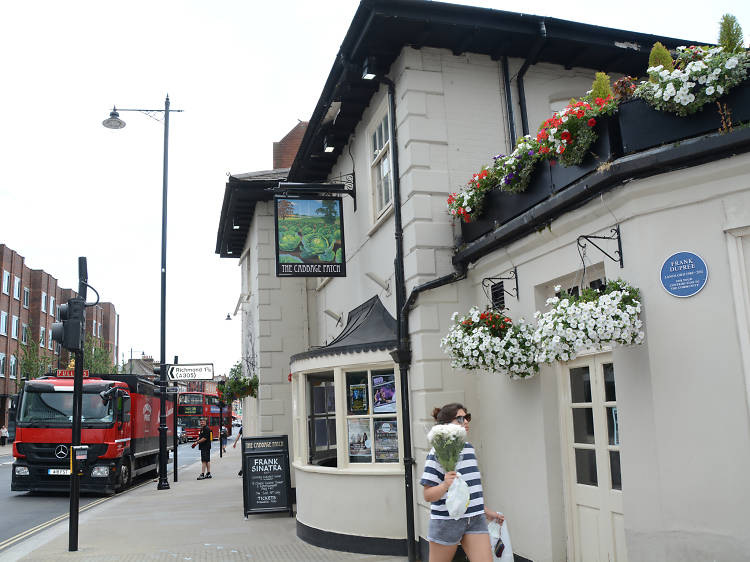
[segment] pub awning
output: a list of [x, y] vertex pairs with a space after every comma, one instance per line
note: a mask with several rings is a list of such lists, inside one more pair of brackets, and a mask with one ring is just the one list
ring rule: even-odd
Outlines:
[[347, 324], [339, 335], [331, 342], [325, 346], [314, 348], [291, 356], [291, 362], [302, 360], [339, 354], [373, 351], [392, 350], [397, 347], [397, 321], [389, 314], [377, 295], [348, 312]]

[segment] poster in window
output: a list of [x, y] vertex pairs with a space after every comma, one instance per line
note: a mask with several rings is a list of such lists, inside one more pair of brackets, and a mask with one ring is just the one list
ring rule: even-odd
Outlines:
[[374, 420], [374, 431], [375, 437], [374, 442], [375, 458], [375, 462], [379, 462], [386, 463], [399, 461], [397, 420], [394, 417], [393, 419], [380, 419]]
[[342, 201], [340, 197], [275, 197], [276, 234], [276, 277], [346, 277], [346, 263], [344, 251], [344, 235]]
[[396, 412], [396, 400], [395, 377], [393, 373], [379, 375], [373, 374], [372, 381], [373, 403], [373, 413], [392, 413]]
[[349, 397], [349, 414], [368, 414], [367, 388], [367, 384], [351, 384], [348, 389]]
[[351, 463], [364, 462], [372, 462], [371, 436], [369, 419], [348, 419], [348, 426], [349, 460]]

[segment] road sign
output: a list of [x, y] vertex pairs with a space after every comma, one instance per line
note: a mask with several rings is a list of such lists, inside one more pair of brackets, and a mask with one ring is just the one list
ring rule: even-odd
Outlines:
[[181, 364], [179, 365], [170, 365], [167, 372], [169, 380], [212, 380], [214, 376], [213, 364]]

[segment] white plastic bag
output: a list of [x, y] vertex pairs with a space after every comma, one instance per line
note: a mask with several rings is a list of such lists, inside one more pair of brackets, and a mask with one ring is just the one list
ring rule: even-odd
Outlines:
[[470, 500], [469, 487], [458, 473], [450, 486], [446, 494], [446, 506], [451, 517], [458, 520], [466, 511]]
[[[513, 562], [514, 558], [511, 544], [509, 534], [507, 522], [505, 522], [501, 525], [496, 521], [492, 520], [488, 525], [490, 540], [493, 556], [493, 560], [496, 562]], [[503, 554], [499, 557], [494, 556], [495, 545], [500, 538], [504, 544], [504, 549]]]

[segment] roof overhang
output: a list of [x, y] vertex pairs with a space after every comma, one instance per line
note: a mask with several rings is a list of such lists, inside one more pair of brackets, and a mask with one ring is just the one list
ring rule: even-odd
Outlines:
[[287, 180], [288, 169], [273, 170], [230, 176], [226, 184], [223, 203], [220, 218], [215, 252], [222, 257], [239, 259], [245, 244], [257, 201], [269, 201], [273, 199], [273, 193], [269, 190], [278, 186], [279, 182]]
[[[405, 46], [445, 48], [457, 55], [467, 52], [485, 54], [496, 60], [506, 56], [525, 59], [534, 53], [531, 63], [544, 62], [562, 65], [567, 68], [580, 67], [601, 71], [642, 76], [648, 65], [648, 58], [651, 47], [658, 40], [670, 49], [693, 43], [689, 41], [591, 25], [540, 16], [421, 0], [362, 0], [334, 62], [289, 174], [289, 181], [302, 182], [325, 181], [379, 85], [373, 80], [362, 80], [361, 70], [364, 60], [375, 58], [378, 67], [386, 72]], [[339, 139], [332, 152], [325, 152], [322, 147], [327, 139]]]

